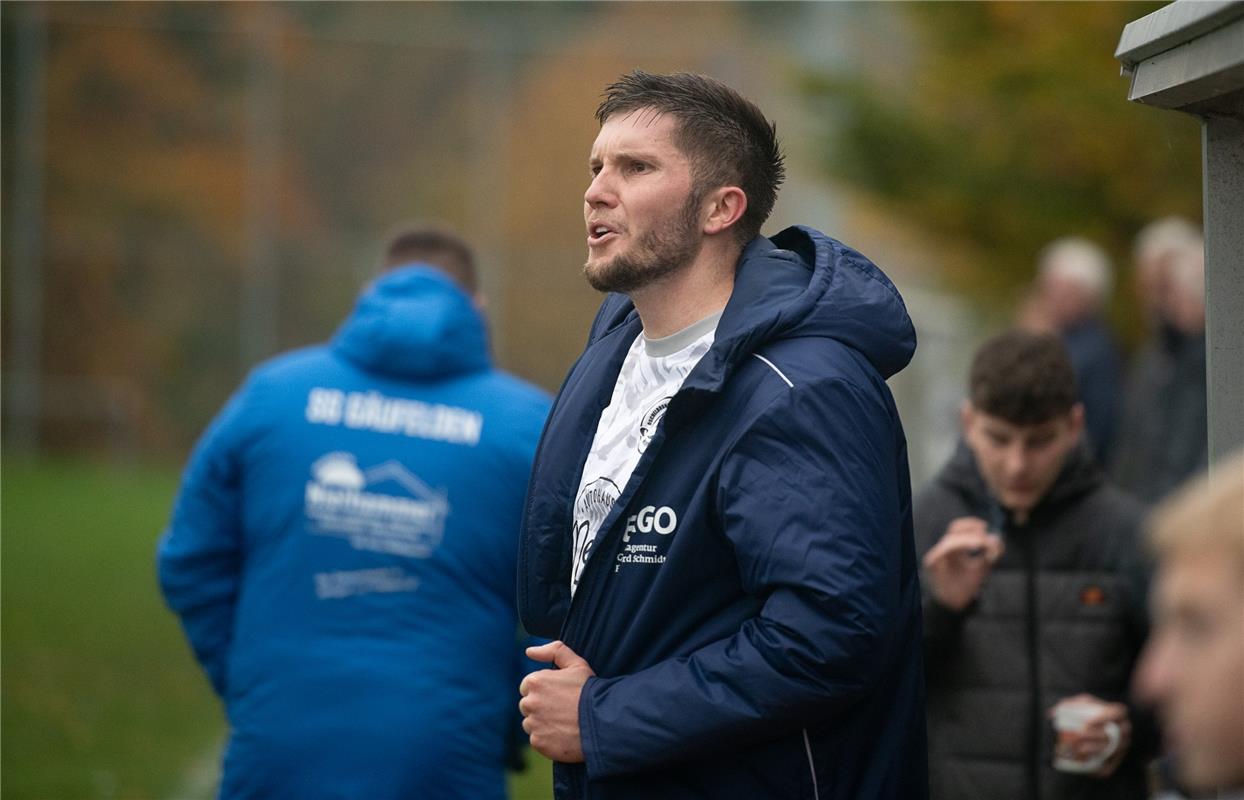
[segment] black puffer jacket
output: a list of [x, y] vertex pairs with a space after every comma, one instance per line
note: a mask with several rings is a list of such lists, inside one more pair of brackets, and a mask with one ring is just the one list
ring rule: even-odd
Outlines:
[[1060, 699], [1083, 691], [1109, 701], [1126, 701], [1131, 674], [1145, 635], [1145, 572], [1139, 562], [1136, 540], [1142, 521], [1142, 508], [1122, 492], [1106, 484], [1084, 446], [1073, 453], [1055, 483], [1024, 525], [1018, 525], [989, 497], [970, 450], [961, 443], [958, 452], [914, 502], [918, 553], [926, 553], [957, 517], [978, 515], [1002, 532], [1007, 550], [993, 569], [977, 601], [960, 614], [934, 603], [925, 585], [925, 650], [928, 697], [931, 797], [935, 800], [1102, 800], [1144, 797], [1143, 768], [1153, 749], [1152, 723], [1132, 710], [1135, 737], [1127, 759], [1109, 779], [1059, 773], [1052, 768], [1053, 731], [1045, 712]]
[[1189, 336], [1164, 325], [1158, 335], [1139, 354], [1128, 382], [1119, 434], [1111, 474], [1116, 484], [1146, 504], [1155, 504], [1184, 481], [1206, 467], [1208, 454], [1206, 366], [1206, 344], [1204, 334]]

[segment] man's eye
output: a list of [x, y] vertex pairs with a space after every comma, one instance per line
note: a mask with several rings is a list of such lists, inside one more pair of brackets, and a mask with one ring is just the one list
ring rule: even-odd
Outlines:
[[1174, 627], [1179, 637], [1186, 642], [1196, 642], [1206, 639], [1212, 631], [1213, 626], [1203, 616], [1186, 616], [1178, 619]]
[[630, 166], [630, 170], [634, 173], [642, 173], [648, 171], [648, 165], [641, 162], [633, 162]]

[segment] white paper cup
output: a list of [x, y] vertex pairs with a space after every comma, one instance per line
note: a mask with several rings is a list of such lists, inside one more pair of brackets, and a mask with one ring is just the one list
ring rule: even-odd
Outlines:
[[1054, 766], [1057, 770], [1072, 773], [1096, 773], [1118, 748], [1121, 732], [1117, 723], [1111, 721], [1104, 724], [1103, 728], [1108, 740], [1106, 747], [1100, 752], [1086, 759], [1077, 759], [1074, 754], [1074, 748], [1089, 722], [1100, 714], [1104, 705], [1091, 702], [1062, 703], [1055, 709], [1054, 726], [1057, 733]]

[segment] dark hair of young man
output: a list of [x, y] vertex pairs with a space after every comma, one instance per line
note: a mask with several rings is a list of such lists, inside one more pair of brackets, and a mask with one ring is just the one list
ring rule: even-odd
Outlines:
[[602, 126], [610, 116], [646, 109], [673, 116], [679, 122], [676, 144], [691, 161], [696, 193], [702, 194], [720, 186], [737, 185], [747, 196], [747, 209], [735, 228], [739, 241], [745, 243], [757, 235], [773, 209], [778, 189], [785, 176], [784, 158], [776, 134], [775, 124], [767, 120], [760, 109], [724, 83], [707, 76], [689, 73], [658, 75], [635, 70], [606, 87], [604, 98], [595, 114]]
[[473, 252], [463, 239], [452, 233], [436, 228], [406, 229], [393, 237], [387, 246], [383, 266], [385, 270], [414, 263], [421, 263], [436, 267], [448, 274], [468, 295], [475, 296], [478, 288]]
[[1028, 426], [1042, 423], [1069, 412], [1078, 401], [1078, 390], [1075, 374], [1063, 344], [1055, 335], [1018, 330], [1011, 330], [991, 338], [981, 346], [974, 357], [969, 376], [969, 400], [977, 410], [1016, 425]]

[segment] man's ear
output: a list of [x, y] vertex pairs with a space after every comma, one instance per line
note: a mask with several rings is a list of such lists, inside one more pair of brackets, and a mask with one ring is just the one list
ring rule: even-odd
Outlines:
[[1077, 402], [1071, 409], [1068, 414], [1068, 418], [1072, 428], [1072, 433], [1078, 438], [1083, 434], [1085, 425], [1085, 411], [1082, 403]]
[[967, 438], [973, 421], [974, 421], [976, 412], [970, 400], [964, 399], [961, 404], [960, 409], [960, 419], [961, 431], [965, 439]]
[[711, 203], [708, 216], [702, 230], [707, 235], [714, 235], [725, 231], [738, 222], [746, 211], [747, 205], [747, 198], [742, 189], [736, 186], [725, 186], [717, 189], [710, 194], [708, 199]]

